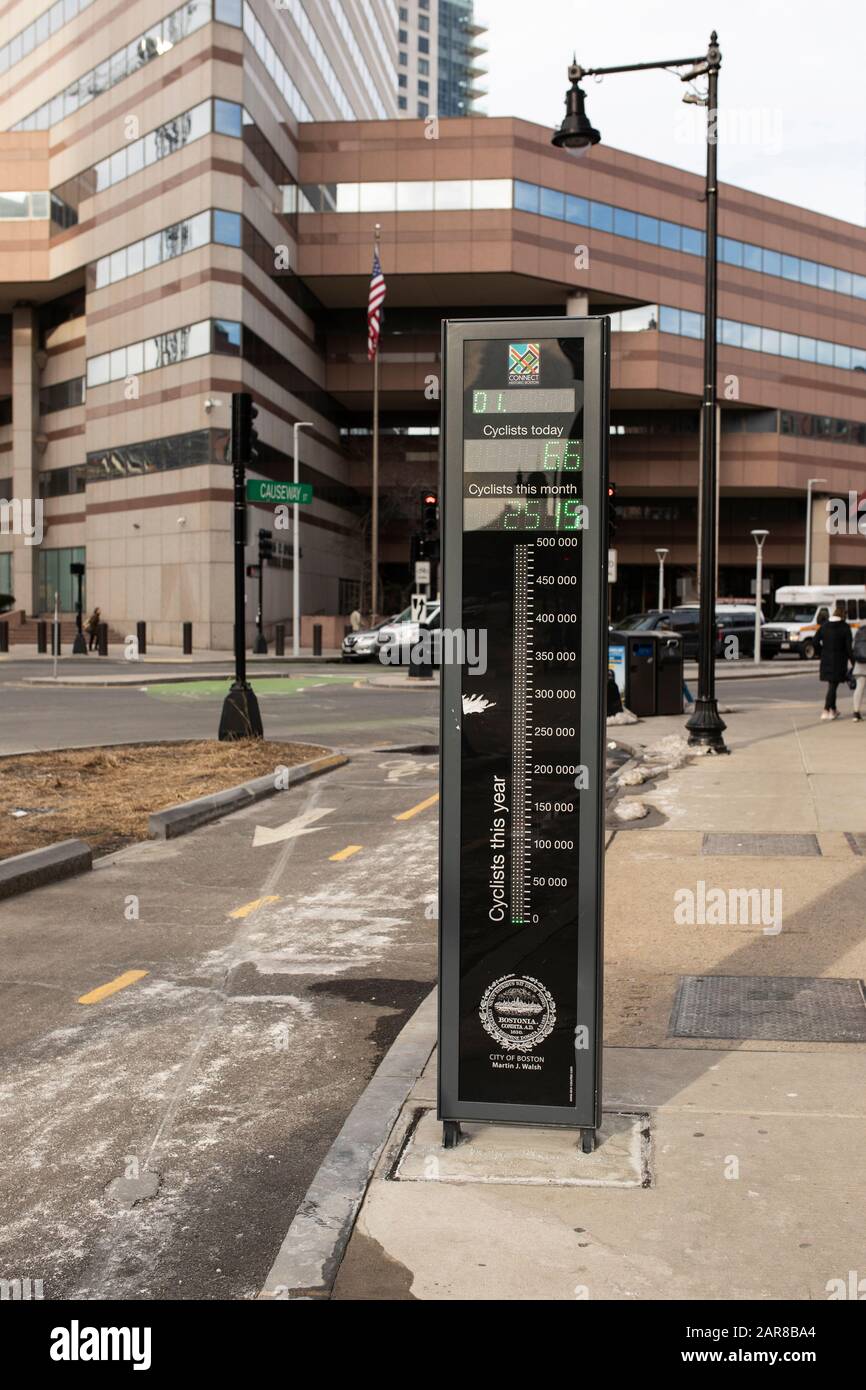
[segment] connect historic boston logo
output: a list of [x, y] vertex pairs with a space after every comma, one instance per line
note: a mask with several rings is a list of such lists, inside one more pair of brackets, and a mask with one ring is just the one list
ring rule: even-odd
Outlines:
[[508, 344], [508, 384], [525, 385], [538, 385], [540, 377], [540, 345], [537, 341]]

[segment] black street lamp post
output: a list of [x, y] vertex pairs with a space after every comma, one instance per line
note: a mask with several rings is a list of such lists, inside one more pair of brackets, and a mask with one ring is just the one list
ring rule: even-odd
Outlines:
[[726, 726], [719, 713], [715, 692], [715, 587], [717, 547], [717, 208], [718, 73], [722, 62], [716, 31], [712, 32], [706, 54], [687, 58], [584, 70], [574, 61], [567, 71], [571, 85], [566, 95], [566, 115], [551, 139], [554, 146], [579, 155], [585, 153], [602, 138], [585, 113], [585, 94], [578, 85], [584, 76], [686, 67], [690, 70], [679, 75], [684, 82], [706, 74], [708, 81], [707, 98], [686, 98], [707, 106], [706, 225], [703, 400], [702, 405], [699, 670], [696, 706], [686, 725], [690, 744], [708, 747], [714, 753], [727, 753], [722, 733]]

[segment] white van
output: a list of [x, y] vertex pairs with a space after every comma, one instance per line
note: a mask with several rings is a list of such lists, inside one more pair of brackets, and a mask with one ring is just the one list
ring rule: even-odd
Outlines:
[[853, 632], [866, 622], [866, 585], [783, 586], [776, 590], [775, 598], [777, 606], [772, 621], [774, 626], [784, 628], [788, 637], [782, 644], [782, 651], [797, 651], [802, 658], [812, 659], [816, 654], [815, 636], [820, 626], [832, 613], [837, 602], [844, 601], [847, 609], [847, 621]]

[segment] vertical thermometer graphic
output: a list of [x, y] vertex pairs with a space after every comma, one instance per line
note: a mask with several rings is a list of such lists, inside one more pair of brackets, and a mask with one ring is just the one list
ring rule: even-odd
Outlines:
[[533, 682], [534, 676], [534, 545], [516, 544], [514, 561], [514, 604], [512, 722], [512, 783], [513, 817], [511, 877], [511, 925], [522, 926], [531, 922], [531, 887]]

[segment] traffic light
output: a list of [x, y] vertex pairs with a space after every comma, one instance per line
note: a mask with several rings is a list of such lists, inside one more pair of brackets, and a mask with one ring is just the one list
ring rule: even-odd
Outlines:
[[251, 395], [246, 392], [234, 392], [232, 396], [232, 438], [231, 459], [233, 466], [253, 467], [258, 460], [258, 436], [253, 423], [259, 413], [252, 401]]
[[617, 526], [618, 517], [616, 499], [616, 484], [610, 481], [607, 488], [608, 506], [608, 548], [611, 549], [615, 548], [615, 537]]
[[438, 494], [431, 490], [422, 493], [422, 520], [424, 532], [429, 536], [439, 530], [439, 505]]
[[413, 574], [415, 563], [428, 557], [427, 550], [427, 539], [423, 533], [419, 532], [414, 532], [410, 538], [410, 566]]
[[259, 559], [261, 563], [274, 557], [274, 544], [272, 532], [266, 529], [259, 529], [258, 535], [259, 549]]

